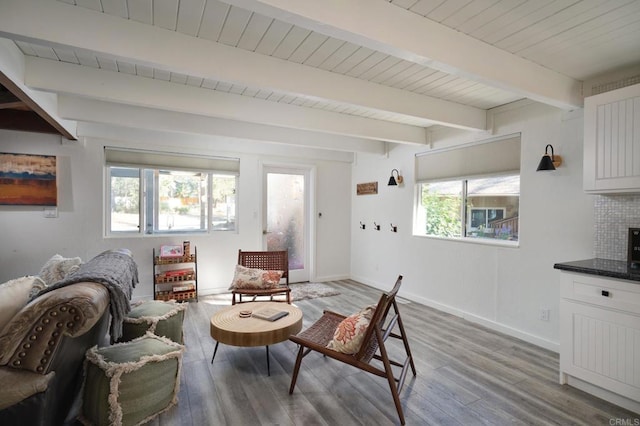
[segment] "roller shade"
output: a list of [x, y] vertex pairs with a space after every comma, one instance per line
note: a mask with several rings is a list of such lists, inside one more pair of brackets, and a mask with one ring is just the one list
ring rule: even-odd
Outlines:
[[415, 166], [416, 182], [421, 182], [478, 176], [511, 172], [520, 172], [520, 152], [521, 148], [520, 135], [500, 140], [435, 151], [416, 155]]
[[158, 169], [177, 170], [210, 171], [239, 172], [239, 158], [214, 157], [189, 155], [177, 153], [168, 153], [120, 148], [105, 147], [104, 150], [106, 164], [111, 166], [134, 167], [142, 167]]

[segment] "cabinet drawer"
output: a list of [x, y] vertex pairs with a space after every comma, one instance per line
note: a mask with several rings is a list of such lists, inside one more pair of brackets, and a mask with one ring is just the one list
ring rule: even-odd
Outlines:
[[567, 299], [589, 303], [595, 305], [627, 312], [633, 314], [640, 315], [640, 283], [637, 284], [621, 280], [596, 278], [587, 275], [567, 274], [563, 274], [561, 296]]

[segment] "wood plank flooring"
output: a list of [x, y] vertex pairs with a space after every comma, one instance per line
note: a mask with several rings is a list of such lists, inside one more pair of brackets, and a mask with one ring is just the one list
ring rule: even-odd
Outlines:
[[[558, 385], [558, 355], [549, 351], [419, 304], [410, 302], [399, 304], [418, 374], [415, 378], [409, 374], [401, 395], [407, 425], [638, 425], [638, 415], [570, 387]], [[202, 296], [199, 302], [190, 304], [184, 323], [186, 351], [183, 361], [179, 404], [151, 422], [156, 425], [388, 425], [400, 424], [386, 380], [313, 353], [304, 358], [294, 393], [289, 396], [288, 391], [297, 347], [290, 341], [270, 346], [271, 377], [267, 376], [265, 347], [241, 348], [221, 344], [213, 364], [211, 358], [215, 344], [209, 333], [209, 319], [218, 310], [230, 305], [230, 295]], [[348, 315], [364, 305], [377, 302], [380, 291], [350, 280], [328, 282], [340, 291], [341, 295], [294, 302], [304, 311], [304, 329], [318, 318], [325, 308]], [[390, 352], [401, 350], [395, 341]]]

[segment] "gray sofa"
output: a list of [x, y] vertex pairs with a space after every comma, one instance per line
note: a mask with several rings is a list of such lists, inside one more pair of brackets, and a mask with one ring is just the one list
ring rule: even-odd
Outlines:
[[132, 290], [138, 282], [137, 267], [128, 249], [118, 249], [104, 252], [78, 267], [75, 271], [48, 285], [33, 296], [29, 304], [17, 306], [18, 311], [0, 331], [0, 425], [60, 425], [73, 422], [79, 409], [80, 393], [83, 382], [83, 366], [86, 351], [93, 346], [103, 346], [116, 341], [121, 335], [124, 316], [129, 312]]
[[44, 294], [27, 304], [2, 331], [0, 340], [0, 425], [63, 425], [82, 386], [84, 353], [91, 347], [108, 343], [107, 333], [109, 326], [109, 293], [103, 285], [90, 282], [84, 282], [62, 287]]

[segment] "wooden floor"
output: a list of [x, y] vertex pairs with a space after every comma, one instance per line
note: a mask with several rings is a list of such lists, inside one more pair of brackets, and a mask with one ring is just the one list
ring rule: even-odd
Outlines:
[[[410, 373], [401, 394], [407, 425], [502, 425], [506, 424], [561, 425], [638, 425], [638, 415], [593, 397], [574, 388], [558, 385], [558, 355], [554, 353], [416, 303], [403, 303], [399, 307], [409, 339], [418, 374], [414, 379]], [[294, 395], [287, 394], [297, 347], [289, 341], [270, 346], [271, 376], [267, 376], [265, 347], [243, 348], [220, 345], [214, 364], [210, 364], [215, 343], [209, 333], [209, 320], [212, 314], [231, 303], [227, 295], [201, 297], [199, 302], [190, 304], [184, 324], [186, 351], [183, 361], [179, 404], [150, 423], [157, 425], [376, 425], [400, 424], [386, 380], [313, 353], [304, 358]], [[341, 290], [341, 295], [294, 302], [304, 311], [304, 329], [321, 315], [323, 308], [349, 314], [358, 308], [377, 301], [380, 291], [349, 280], [326, 283]]]

